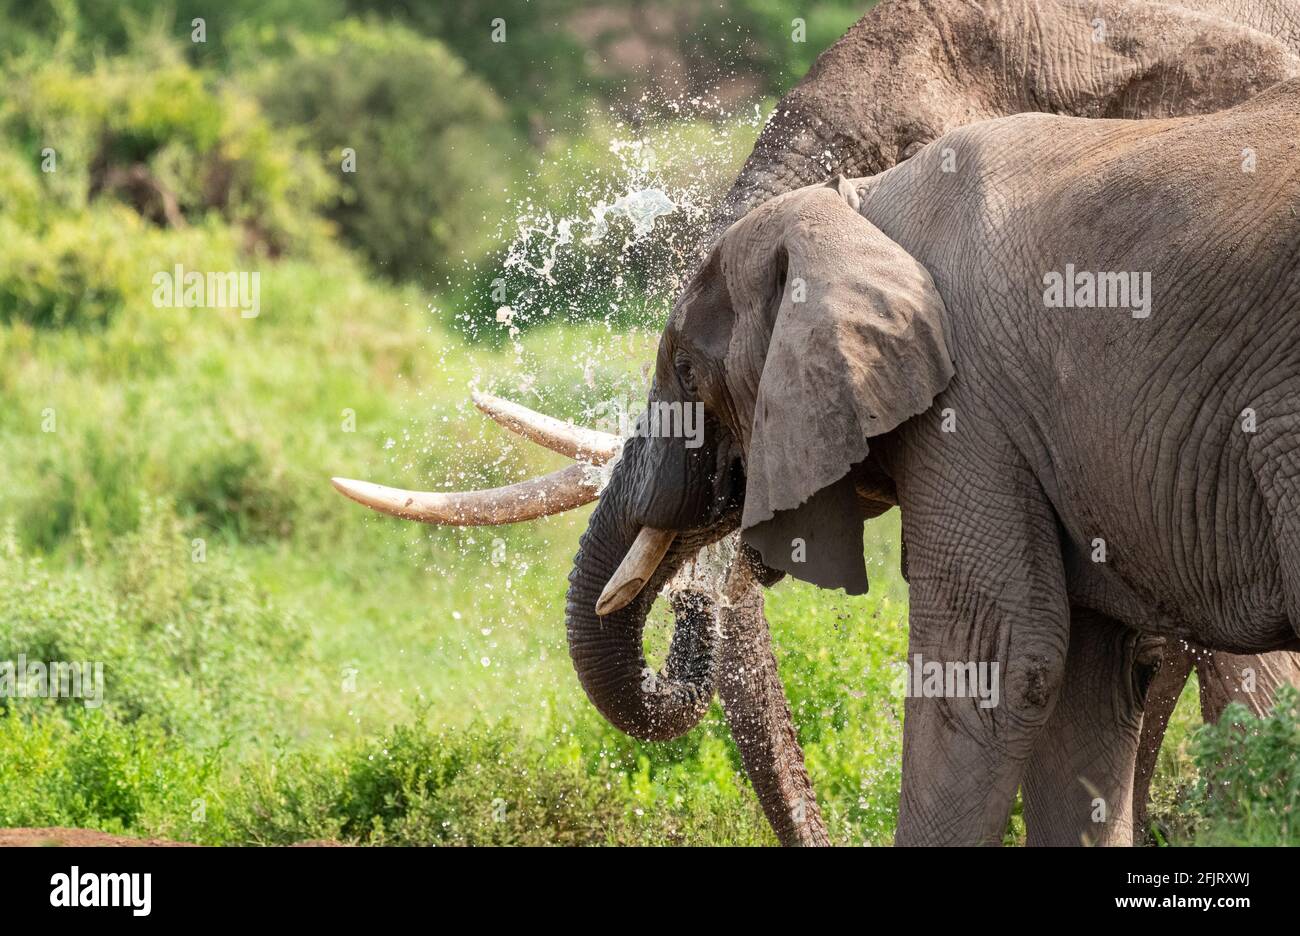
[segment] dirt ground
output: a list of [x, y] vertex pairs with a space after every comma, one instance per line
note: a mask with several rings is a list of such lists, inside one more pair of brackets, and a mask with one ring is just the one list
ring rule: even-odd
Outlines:
[[14, 829], [0, 829], [0, 847], [94, 846], [115, 847], [161, 846], [168, 847], [192, 847], [186, 844], [154, 839], [143, 839], [114, 835], [92, 830], [69, 828], [18, 828]]

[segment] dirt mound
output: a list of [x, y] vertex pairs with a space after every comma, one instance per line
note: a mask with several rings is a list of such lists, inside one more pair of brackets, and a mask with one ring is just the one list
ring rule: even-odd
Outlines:
[[[199, 847], [192, 843], [176, 842], [158, 839], [146, 839], [110, 834], [94, 830], [70, 828], [13, 828], [0, 830], [0, 847], [51, 847], [70, 846], [93, 847]], [[344, 847], [343, 843], [330, 840], [310, 840], [297, 843], [291, 847]]]
[[171, 847], [195, 847], [188, 844], [155, 839], [142, 839], [110, 834], [98, 831], [72, 828], [18, 828], [14, 829], [0, 829], [0, 847], [94, 846], [111, 847], [136, 847], [140, 846]]

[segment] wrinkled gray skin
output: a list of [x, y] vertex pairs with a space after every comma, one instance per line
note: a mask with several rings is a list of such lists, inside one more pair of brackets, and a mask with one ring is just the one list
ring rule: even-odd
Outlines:
[[[641, 440], [623, 461], [584, 538], [570, 595], [570, 637], [584, 686], [609, 718], [641, 728], [666, 714], [677, 686], [658, 694], [620, 687], [611, 649], [623, 637], [627, 668], [640, 670], [638, 607], [585, 631], [577, 615], [596, 598], [582, 587], [593, 556], [616, 562], [604, 523], [621, 516], [625, 544], [641, 525], [681, 530], [684, 544], [664, 562], [669, 570], [701, 541], [739, 526], [766, 566], [824, 586], [862, 592], [861, 523], [870, 503], [893, 500], [901, 507], [910, 597], [910, 658], [996, 663], [1002, 675], [1000, 703], [988, 709], [971, 698], [908, 698], [904, 726], [903, 785], [897, 839], [900, 844], [997, 843], [1022, 782], [1031, 842], [1123, 842], [1131, 837], [1129, 788], [1140, 729], [1141, 691], [1134, 679], [1144, 637], [1173, 637], [1240, 654], [1300, 648], [1300, 321], [1292, 314], [1300, 286], [1300, 220], [1291, 210], [1300, 196], [1300, 85], [1297, 79], [1221, 115], [1162, 121], [1112, 121], [1024, 115], [958, 129], [881, 176], [797, 190], [762, 204], [727, 231], [678, 302], [660, 344], [652, 398], [703, 404], [709, 420], [705, 447], [689, 451], [678, 438]], [[1151, 317], [1130, 317], [1127, 309], [1053, 309], [1043, 304], [1044, 275], [1070, 264], [1092, 271], [1151, 271]], [[1128, 770], [1102, 770], [1093, 790], [1074, 789], [1095, 763], [1123, 756]], [[1248, 145], [1261, 168], [1243, 173], [1241, 151]], [[1098, 537], [1108, 544], [1105, 562], [1090, 561]]]
[[[1211, 111], [1245, 99], [1298, 69], [1292, 54], [1300, 47], [1300, 18], [1294, 2], [1232, 3], [1215, 0], [1183, 0], [1177, 4], [1047, 2], [1043, 3], [895, 2], [886, 1], [822, 56], [804, 80], [779, 104], [715, 220], [714, 236], [747, 210], [769, 197], [828, 177], [833, 170], [857, 175], [889, 168], [944, 131], [974, 120], [1027, 110], [1136, 118]], [[727, 665], [715, 658], [710, 674], [753, 673], [723, 705], [760, 802], [784, 844], [821, 844], [827, 836], [814, 800], [807, 809], [809, 783], [784, 698], [759, 689], [780, 686], [762, 612], [762, 595], [755, 590], [732, 616], [735, 634], [760, 636], [711, 646], [732, 655]], [[1166, 723], [1193, 663], [1199, 671], [1204, 717], [1215, 720], [1229, 698], [1245, 702], [1257, 711], [1266, 709], [1277, 685], [1297, 681], [1300, 669], [1291, 653], [1259, 657], [1184, 650], [1181, 643], [1162, 665], [1158, 640], [1148, 645], [1136, 681], [1143, 686], [1160, 666], [1149, 692], [1133, 796], [1135, 820], [1142, 829], [1147, 790]], [[1247, 668], [1259, 677], [1257, 690], [1243, 693], [1239, 677]], [[692, 708], [702, 714], [707, 704], [702, 686]], [[872, 504], [873, 513], [890, 505]]]
[[[718, 227], [769, 196], [826, 176], [830, 168], [863, 173], [892, 164], [949, 127], [991, 115], [1035, 108], [1070, 113], [1142, 116], [1206, 111], [1235, 102], [1295, 72], [1296, 19], [1287, 5], [1194, 4], [1270, 30], [1284, 41], [1181, 10], [1138, 3], [1009, 5], [933, 2], [883, 4], [821, 58], [811, 73], [780, 105], [727, 199]], [[715, 539], [734, 526], [740, 501], [723, 451], [710, 466], [701, 455], [670, 458], [632, 448], [597, 511], [572, 575], [569, 622], [575, 661], [592, 699], [616, 724], [641, 737], [670, 737], [690, 728], [706, 708], [712, 681], [732, 671], [764, 673], [725, 706], [757, 792], [783, 843], [818, 844], [826, 839], [819, 815], [802, 808], [810, 792], [762, 622], [761, 597], [752, 588], [743, 613], [730, 612], [740, 634], [758, 635], [730, 646], [736, 660], [728, 666], [700, 664], [699, 654], [717, 652], [682, 632], [655, 695], [641, 692], [640, 628], [650, 599], [640, 601], [601, 625], [589, 610], [603, 583], [628, 547], [636, 516], [654, 516], [667, 525], [697, 524], [661, 566], [661, 580], [705, 539]], [[1079, 770], [1046, 763], [1025, 777], [1027, 812], [1039, 818], [1031, 824], [1030, 841], [1128, 841], [1123, 821], [1079, 829], [1074, 809], [1045, 810], [1041, 804], [1078, 796]], [[1086, 759], [1111, 803], [1125, 801], [1131, 784], [1131, 762], [1123, 751]], [[1071, 642], [1069, 673], [1107, 670], [1106, 660], [1075, 664], [1087, 641]], [[869, 514], [888, 507], [867, 483], [858, 492]], [[1141, 692], [1129, 699], [1105, 700], [1132, 720]], [[1100, 15], [1107, 23], [1102, 42], [1094, 42], [1094, 21]], [[1145, 678], [1140, 668], [1126, 677], [1141, 689]], [[664, 400], [681, 388], [655, 388]], [[1058, 706], [1057, 722], [1070, 708]]]

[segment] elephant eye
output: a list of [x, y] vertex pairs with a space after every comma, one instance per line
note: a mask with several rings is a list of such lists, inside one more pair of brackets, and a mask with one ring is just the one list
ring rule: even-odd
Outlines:
[[679, 379], [688, 394], [694, 397], [698, 392], [694, 368], [689, 358], [679, 354], [674, 361]]
[[909, 159], [922, 149], [927, 143], [922, 140], [914, 140], [901, 149], [897, 162], [901, 163]]

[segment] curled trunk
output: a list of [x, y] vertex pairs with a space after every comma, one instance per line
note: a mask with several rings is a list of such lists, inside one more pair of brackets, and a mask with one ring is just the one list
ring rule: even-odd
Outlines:
[[671, 596], [675, 630], [663, 670], [656, 673], [645, 660], [642, 644], [643, 627], [656, 594], [678, 569], [717, 534], [682, 535], [675, 542], [646, 588], [620, 611], [601, 617], [593, 610], [604, 583], [622, 561], [636, 535], [636, 525], [621, 519], [618, 501], [607, 492], [582, 539], [568, 593], [567, 616], [570, 651], [582, 686], [595, 706], [620, 730], [646, 741], [676, 738], [696, 726], [708, 709], [716, 689], [749, 778], [769, 822], [782, 845], [825, 846], [829, 839], [804, 761], [777, 668], [763, 611], [763, 595], [744, 550], [733, 560], [720, 603], [704, 592], [684, 588]]
[[645, 623], [656, 594], [681, 565], [709, 540], [704, 535], [679, 536], [646, 586], [624, 608], [603, 617], [594, 609], [605, 585], [631, 547], [640, 526], [628, 521], [619, 493], [623, 474], [616, 471], [580, 541], [566, 600], [566, 624], [570, 652], [579, 680], [590, 700], [607, 719], [625, 733], [644, 740], [666, 740], [680, 736], [699, 723], [714, 697], [713, 646], [715, 635], [708, 615], [680, 612], [663, 671], [656, 672], [645, 660], [642, 638]]

